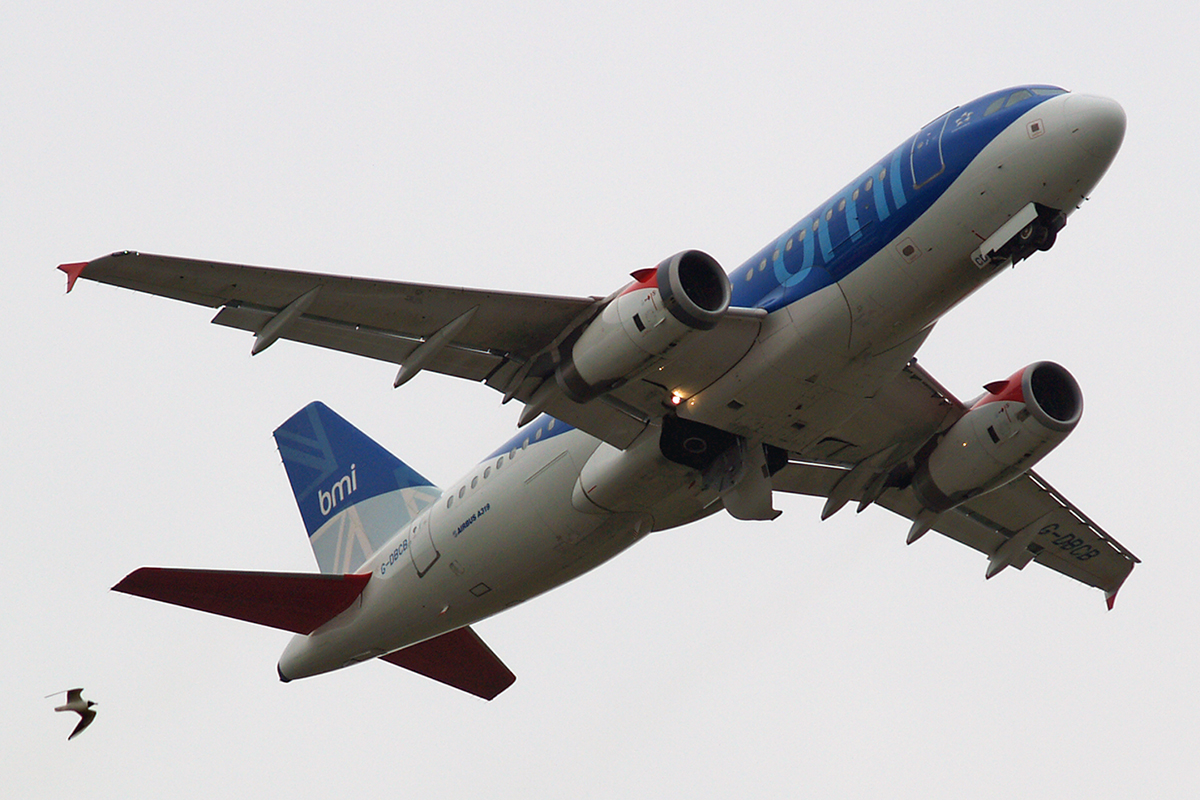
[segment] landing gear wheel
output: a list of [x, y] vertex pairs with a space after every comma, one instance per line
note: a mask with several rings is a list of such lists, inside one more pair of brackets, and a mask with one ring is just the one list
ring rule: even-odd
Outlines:
[[1057, 230], [1051, 229], [1047, 229], [1043, 242], [1037, 246], [1037, 249], [1041, 251], [1047, 251], [1055, 244], [1058, 233]]

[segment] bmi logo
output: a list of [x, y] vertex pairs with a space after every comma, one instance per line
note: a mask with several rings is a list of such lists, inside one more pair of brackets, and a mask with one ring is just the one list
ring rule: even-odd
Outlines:
[[357, 487], [355, 464], [351, 464], [350, 472], [332, 485], [328, 491], [318, 489], [318, 496], [321, 513], [327, 517], [339, 504], [344, 502], [347, 496], [353, 493]]

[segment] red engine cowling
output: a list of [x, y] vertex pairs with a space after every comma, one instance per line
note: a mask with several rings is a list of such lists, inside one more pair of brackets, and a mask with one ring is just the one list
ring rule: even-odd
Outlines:
[[586, 402], [619, 385], [658, 359], [669, 358], [670, 352], [694, 331], [712, 329], [730, 305], [731, 289], [727, 276], [716, 260], [701, 251], [688, 250], [666, 259], [655, 268], [642, 270], [633, 274], [635, 281], [623, 289], [585, 328], [566, 353], [555, 373], [557, 383], [566, 395], [577, 402]]
[[1073, 376], [1058, 364], [1043, 361], [1032, 364], [1005, 380], [985, 385], [987, 393], [947, 431], [914, 475], [913, 488], [918, 499], [926, 508], [939, 513], [955, 506], [972, 497], [994, 490], [1020, 476], [1061, 442], [1076, 426], [1082, 414], [1082, 393]]

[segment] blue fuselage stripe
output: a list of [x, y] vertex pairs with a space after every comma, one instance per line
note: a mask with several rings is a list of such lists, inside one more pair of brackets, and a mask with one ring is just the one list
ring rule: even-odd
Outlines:
[[878, 175], [872, 177], [875, 207], [877, 218], [881, 222], [887, 219], [890, 214], [886, 198], [885, 188], [883, 182]]
[[[894, 207], [898, 210], [904, 206], [907, 202], [904, 191], [902, 177], [902, 169], [901, 150], [894, 151], [890, 171], [890, 183]], [[911, 151], [911, 143], [908, 149]]]
[[[914, 135], [787, 232], [731, 273], [734, 306], [763, 308], [772, 312], [844, 278], [895, 239], [931, 206], [991, 141], [1013, 122], [1034, 106], [1061, 91], [1052, 87], [1016, 87], [979, 98], [961, 109], [961, 125], [945, 126], [946, 116]], [[934, 159], [927, 174], [923, 168], [921, 186], [914, 189], [913, 148], [920, 136]], [[996, 100], [1022, 92], [1031, 96], [988, 114], [985, 110]], [[758, 269], [764, 262], [771, 265], [771, 270]]]

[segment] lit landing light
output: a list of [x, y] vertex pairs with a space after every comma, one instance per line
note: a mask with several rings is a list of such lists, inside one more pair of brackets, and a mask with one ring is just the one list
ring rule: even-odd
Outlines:
[[685, 398], [680, 392], [679, 390], [674, 390], [671, 395], [670, 402], [672, 406], [678, 406], [682, 404]]

